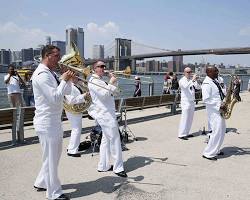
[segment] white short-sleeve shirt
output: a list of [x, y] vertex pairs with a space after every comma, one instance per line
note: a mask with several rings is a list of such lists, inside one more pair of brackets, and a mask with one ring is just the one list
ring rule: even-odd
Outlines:
[[[9, 83], [5, 85], [7, 85], [7, 88], [8, 94], [17, 93], [21, 93], [19, 82], [19, 77], [17, 76], [12, 76], [10, 79]], [[10, 75], [8, 74], [4, 76], [4, 81], [6, 81], [9, 77]]]

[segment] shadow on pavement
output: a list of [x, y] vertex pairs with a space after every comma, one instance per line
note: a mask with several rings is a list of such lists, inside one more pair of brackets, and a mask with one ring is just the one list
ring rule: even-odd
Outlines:
[[250, 155], [250, 149], [249, 147], [245, 148], [242, 148], [234, 146], [232, 147], [225, 147], [220, 150], [225, 153], [223, 154], [225, 155], [219, 156], [217, 157], [220, 159], [227, 158], [231, 156], [235, 156]]

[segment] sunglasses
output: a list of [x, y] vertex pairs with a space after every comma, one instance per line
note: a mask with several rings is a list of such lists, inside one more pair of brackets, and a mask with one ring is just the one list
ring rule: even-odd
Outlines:
[[105, 65], [101, 65], [97, 67], [103, 68], [107, 67]]

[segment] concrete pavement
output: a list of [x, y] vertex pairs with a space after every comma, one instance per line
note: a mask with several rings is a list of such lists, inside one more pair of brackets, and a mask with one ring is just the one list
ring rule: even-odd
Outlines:
[[[83, 152], [82, 158], [67, 157], [66, 152], [69, 137], [64, 138], [63, 151], [59, 167], [59, 175], [64, 191], [73, 199], [96, 199], [105, 200], [118, 199], [122, 200], [129, 199], [135, 200], [170, 199], [177, 200], [181, 199], [206, 200], [226, 200], [231, 199], [244, 200], [249, 199], [250, 193], [249, 187], [250, 173], [250, 130], [249, 126], [250, 114], [250, 93], [241, 93], [243, 101], [236, 104], [231, 118], [226, 121], [228, 133], [226, 134], [222, 149], [226, 154], [215, 161], [210, 161], [202, 158], [202, 152], [206, 145], [206, 136], [200, 135], [202, 129], [207, 123], [207, 116], [204, 109], [195, 112], [193, 125], [191, 132], [197, 136], [184, 141], [177, 138], [180, 115], [164, 116], [167, 109], [163, 107], [127, 112], [129, 120], [137, 118], [139, 122], [129, 124], [129, 127], [139, 140], [126, 143], [129, 150], [123, 152], [124, 164], [129, 176], [127, 179], [118, 177], [112, 172], [100, 173], [96, 170], [99, 156], [96, 152], [92, 158], [90, 151]], [[4, 141], [10, 140], [10, 130], [0, 131], [0, 200], [8, 200], [45, 199], [45, 192], [36, 192], [33, 188], [33, 184], [41, 165], [41, 146], [36, 140], [29, 140], [26, 145], [2, 148]], [[25, 128], [25, 138], [35, 137], [34, 128], [31, 126]], [[83, 127], [92, 126], [94, 122], [83, 118]], [[64, 129], [67, 134], [70, 129], [68, 122], [64, 122]], [[141, 119], [141, 117], [149, 115], [154, 117]], [[83, 141], [88, 132], [81, 136]]]

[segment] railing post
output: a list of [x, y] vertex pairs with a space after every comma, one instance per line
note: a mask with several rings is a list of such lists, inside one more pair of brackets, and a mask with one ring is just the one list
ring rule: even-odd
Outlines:
[[149, 96], [153, 96], [154, 94], [154, 82], [150, 82], [149, 85]]
[[16, 145], [16, 134], [17, 128], [16, 130], [17, 126], [17, 109], [13, 109], [13, 117], [12, 132], [12, 145]]
[[21, 107], [19, 109], [19, 117], [18, 124], [17, 128], [18, 127], [17, 131], [18, 141], [19, 143], [23, 143], [24, 141], [24, 116], [25, 108]]
[[175, 115], [176, 113], [176, 106], [178, 98], [177, 94], [178, 95], [177, 93], [173, 94], [175, 95], [175, 99], [171, 107], [171, 111], [172, 115]]

